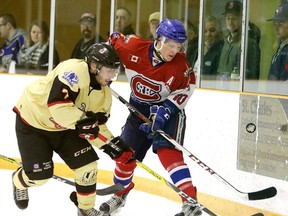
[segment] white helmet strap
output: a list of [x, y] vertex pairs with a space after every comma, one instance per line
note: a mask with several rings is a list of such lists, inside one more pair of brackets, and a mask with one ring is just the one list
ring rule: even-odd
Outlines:
[[[166, 62], [165, 58], [163, 57], [160, 51], [161, 51], [166, 40], [166, 39], [165, 37], [161, 37], [161, 39], [159, 40], [155, 40], [154, 43], [155, 55], [156, 53], [157, 57], [161, 59], [161, 60]], [[158, 41], [161, 45], [160, 48], [157, 48]]]

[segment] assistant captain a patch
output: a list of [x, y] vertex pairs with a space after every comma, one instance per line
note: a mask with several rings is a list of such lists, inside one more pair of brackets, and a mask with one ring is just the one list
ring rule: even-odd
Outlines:
[[140, 63], [141, 59], [140, 57], [133, 55], [130, 54], [129, 57], [129, 59], [131, 62]]

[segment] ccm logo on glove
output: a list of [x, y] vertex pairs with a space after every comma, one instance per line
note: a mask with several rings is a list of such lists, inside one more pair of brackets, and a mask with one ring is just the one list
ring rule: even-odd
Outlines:
[[76, 122], [76, 129], [80, 137], [86, 139], [92, 140], [96, 138], [97, 138], [99, 131], [99, 127], [97, 126], [106, 123], [108, 118], [104, 115], [106, 114], [102, 112], [94, 113], [90, 111], [86, 113], [87, 118], [82, 119]]
[[122, 163], [126, 163], [130, 160], [134, 153], [133, 149], [130, 146], [123, 142], [123, 140], [118, 136], [111, 140], [109, 143], [102, 146], [101, 149], [103, 149], [105, 153], [109, 155], [111, 158], [117, 162]]

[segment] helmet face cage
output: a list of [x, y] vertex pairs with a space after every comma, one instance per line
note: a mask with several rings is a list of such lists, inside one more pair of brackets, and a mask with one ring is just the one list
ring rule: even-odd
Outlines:
[[183, 43], [186, 41], [187, 37], [186, 31], [184, 27], [180, 21], [173, 19], [163, 19], [156, 30], [156, 37], [158, 41], [161, 36], [174, 41], [178, 43]]
[[[159, 50], [161, 50], [164, 43], [166, 43], [170, 40], [171, 42], [171, 39], [169, 39], [163, 36], [159, 37], [158, 41], [155, 41], [154, 45], [156, 48], [156, 43], [158, 42], [159, 40], [162, 44], [162, 45]], [[187, 40], [181, 44], [181, 50], [180, 48], [179, 52], [186, 52], [188, 46], [188, 42]], [[174, 41], [173, 39], [172, 41]]]
[[99, 64], [98, 67], [103, 66], [110, 68], [118, 69], [120, 65], [121, 64], [119, 55], [115, 48], [108, 44], [104, 43], [98, 43], [91, 45], [87, 51], [86, 50], [85, 59], [88, 64], [93, 61]]

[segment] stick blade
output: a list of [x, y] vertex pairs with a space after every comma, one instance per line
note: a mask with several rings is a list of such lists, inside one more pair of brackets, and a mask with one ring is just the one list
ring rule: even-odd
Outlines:
[[123, 191], [125, 189], [123, 185], [119, 183], [115, 184], [111, 186], [101, 189], [97, 189], [96, 192], [97, 195], [101, 195], [102, 196], [111, 194]]
[[266, 189], [264, 189], [260, 191], [249, 193], [248, 194], [248, 199], [251, 200], [258, 200], [265, 199], [273, 197], [277, 194], [277, 189], [274, 187], [270, 187]]

